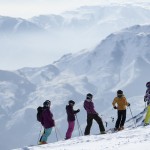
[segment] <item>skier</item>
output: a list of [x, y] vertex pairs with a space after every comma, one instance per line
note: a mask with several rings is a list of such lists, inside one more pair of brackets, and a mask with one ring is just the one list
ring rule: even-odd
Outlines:
[[43, 103], [43, 110], [41, 116], [42, 120], [41, 121], [42, 126], [43, 124], [44, 130], [44, 131], [40, 139], [39, 144], [47, 144], [47, 140], [49, 135], [51, 134], [52, 128], [52, 127], [56, 126], [55, 125], [53, 118], [53, 115], [50, 110], [51, 101], [47, 100]]
[[75, 104], [76, 103], [72, 100], [71, 100], [67, 103], [70, 104], [66, 106], [67, 117], [68, 123], [68, 129], [66, 133], [66, 139], [65, 137], [66, 140], [71, 138], [73, 130], [74, 130], [75, 121], [75, 117], [76, 113], [80, 112], [80, 109], [76, 110], [73, 109], [73, 107]]
[[90, 130], [92, 125], [93, 119], [98, 123], [101, 135], [102, 134], [106, 134], [104, 126], [102, 120], [99, 116], [97, 112], [95, 111], [94, 107], [94, 103], [92, 101], [93, 95], [90, 93], [89, 92], [86, 96], [86, 100], [84, 102], [84, 107], [87, 112], [87, 125], [85, 129], [84, 135], [88, 135], [90, 134]]
[[144, 97], [144, 101], [147, 102], [147, 112], [144, 122], [144, 126], [149, 125], [150, 115], [150, 82], [147, 82], [146, 86], [147, 88], [146, 93]]
[[[118, 112], [118, 117], [116, 122], [114, 130], [117, 131], [123, 130], [124, 129], [124, 125], [126, 118], [126, 106], [130, 106], [130, 103], [128, 103], [124, 95], [123, 96], [123, 91], [119, 90], [117, 92], [117, 97], [115, 97], [113, 102], [112, 104], [115, 110], [116, 109], [118, 110], [117, 114]], [[116, 105], [117, 102], [117, 107]]]

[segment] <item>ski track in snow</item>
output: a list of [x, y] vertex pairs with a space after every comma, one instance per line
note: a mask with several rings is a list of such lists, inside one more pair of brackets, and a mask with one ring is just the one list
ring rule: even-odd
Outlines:
[[140, 126], [142, 127], [134, 128], [128, 128], [122, 131], [121, 131], [114, 133], [110, 133], [103, 135], [94, 135], [88, 136], [76, 137], [66, 141], [59, 141], [54, 143], [50, 143], [45, 145], [35, 146], [30, 147], [26, 147], [19, 149], [15, 149], [18, 150], [62, 150], [132, 150], [136, 148], [136, 150], [142, 150], [140, 149], [149, 150], [150, 144], [150, 126], [144, 127]]

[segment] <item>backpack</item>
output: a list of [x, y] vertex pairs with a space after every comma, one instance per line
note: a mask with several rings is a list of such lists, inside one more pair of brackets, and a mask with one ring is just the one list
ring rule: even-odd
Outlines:
[[39, 106], [37, 109], [37, 121], [42, 122], [42, 117], [43, 107]]

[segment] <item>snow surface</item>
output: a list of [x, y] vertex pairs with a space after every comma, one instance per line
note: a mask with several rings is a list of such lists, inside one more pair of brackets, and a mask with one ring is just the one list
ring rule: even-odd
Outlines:
[[57, 142], [51, 143], [45, 145], [39, 146], [26, 147], [18, 149], [15, 150], [50, 150], [48, 149], [55, 150], [101, 150], [99, 149], [106, 150], [132, 150], [134, 149], [139, 150], [143, 149], [145, 150], [149, 150], [150, 144], [150, 126], [146, 126], [148, 127], [129, 128], [125, 129], [125, 130], [114, 133], [109, 133], [105, 135], [96, 135], [86, 136], [76, 137], [66, 141], [61, 140]]

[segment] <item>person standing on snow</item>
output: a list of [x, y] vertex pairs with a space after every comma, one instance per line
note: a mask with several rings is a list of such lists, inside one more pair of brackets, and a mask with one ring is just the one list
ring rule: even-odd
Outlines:
[[95, 111], [94, 107], [94, 103], [92, 101], [93, 95], [90, 93], [89, 92], [86, 96], [86, 100], [84, 102], [84, 107], [87, 112], [87, 125], [85, 129], [84, 135], [88, 135], [90, 134], [90, 130], [92, 125], [93, 119], [98, 123], [101, 135], [102, 134], [106, 134], [104, 126], [102, 120], [99, 116], [97, 112]]
[[[126, 106], [130, 106], [130, 103], [128, 103], [124, 95], [123, 96], [123, 91], [119, 90], [117, 92], [117, 97], [115, 97], [113, 102], [112, 104], [115, 110], [116, 108], [118, 111], [117, 110], [118, 116], [115, 126], [115, 130], [114, 128], [115, 131], [119, 130], [123, 130], [124, 129], [124, 125], [126, 118]], [[117, 107], [116, 105], [117, 103]]]
[[73, 107], [75, 104], [76, 103], [72, 100], [71, 100], [67, 103], [70, 104], [66, 106], [67, 117], [68, 123], [68, 128], [66, 134], [66, 138], [64, 139], [70, 139], [72, 135], [72, 133], [74, 129], [75, 121], [75, 117], [76, 113], [80, 112], [80, 109], [76, 110], [73, 109]]
[[52, 128], [53, 127], [55, 126], [55, 123], [53, 119], [53, 115], [50, 110], [51, 101], [47, 100], [43, 103], [43, 110], [41, 116], [41, 123], [44, 128], [44, 131], [40, 139], [39, 144], [47, 144], [47, 140], [49, 135], [51, 134]]
[[146, 93], [144, 97], [144, 102], [147, 102], [147, 112], [144, 122], [144, 126], [149, 125], [150, 115], [150, 82], [147, 82], [146, 86], [147, 88]]

